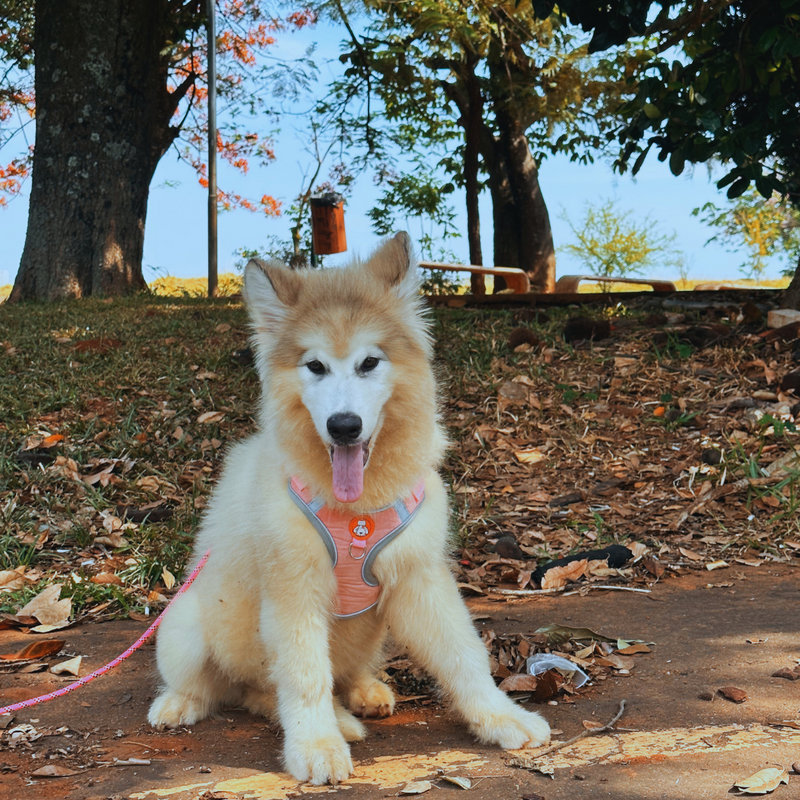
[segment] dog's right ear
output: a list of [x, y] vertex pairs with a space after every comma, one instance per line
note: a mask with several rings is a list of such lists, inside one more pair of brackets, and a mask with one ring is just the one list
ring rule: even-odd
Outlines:
[[302, 282], [300, 276], [277, 260], [263, 261], [259, 259], [251, 259], [246, 266], [244, 280], [244, 296], [256, 332], [274, 333], [284, 320], [290, 307], [295, 304], [299, 296]]

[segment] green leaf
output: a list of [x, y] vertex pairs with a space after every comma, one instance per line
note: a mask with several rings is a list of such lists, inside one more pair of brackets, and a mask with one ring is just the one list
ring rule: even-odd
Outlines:
[[671, 155], [669, 161], [670, 170], [676, 176], [681, 174], [684, 169], [685, 161], [682, 154], [676, 150]]
[[734, 199], [742, 195], [747, 189], [750, 184], [750, 179], [745, 177], [741, 177], [732, 184], [728, 190], [727, 195], [728, 199]]
[[774, 27], [765, 31], [762, 35], [757, 44], [756, 49], [761, 52], [765, 52], [770, 49], [770, 48], [775, 41], [779, 33], [779, 27]]
[[655, 119], [659, 117], [661, 112], [659, 111], [658, 107], [651, 103], [647, 101], [644, 105], [643, 109], [646, 116], [650, 119]]

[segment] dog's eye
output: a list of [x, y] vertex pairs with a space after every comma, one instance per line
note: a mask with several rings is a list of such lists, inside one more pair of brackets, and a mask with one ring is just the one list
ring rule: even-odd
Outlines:
[[370, 356], [366, 358], [362, 363], [359, 369], [362, 372], [368, 372], [374, 370], [377, 366], [379, 362], [379, 358]]
[[305, 365], [313, 374], [318, 375], [322, 375], [326, 372], [326, 368], [322, 363], [317, 360], [312, 360]]

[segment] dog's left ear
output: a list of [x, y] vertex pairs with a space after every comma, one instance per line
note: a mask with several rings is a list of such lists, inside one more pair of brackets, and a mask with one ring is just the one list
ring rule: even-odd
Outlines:
[[417, 283], [418, 283], [410, 236], [405, 232], [399, 232], [380, 247], [365, 264], [365, 269], [388, 287], [397, 287], [401, 295], [413, 295], [418, 292]]

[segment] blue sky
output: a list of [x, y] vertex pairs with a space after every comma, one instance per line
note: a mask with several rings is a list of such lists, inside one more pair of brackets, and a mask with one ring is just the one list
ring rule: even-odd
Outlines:
[[[704, 165], [675, 178], [666, 165], [650, 155], [637, 178], [613, 173], [609, 165], [599, 161], [592, 165], [573, 164], [564, 155], [547, 159], [540, 167], [540, 183], [550, 214], [557, 255], [557, 276], [586, 272], [586, 267], [560, 248], [573, 237], [562, 215], [565, 210], [575, 224], [581, 219], [585, 206], [614, 198], [620, 210], [630, 210], [637, 219], [649, 217], [660, 233], [677, 233], [676, 246], [685, 254], [691, 278], [720, 280], [742, 278], [739, 267], [743, 257], [730, 253], [715, 243], [704, 245], [713, 232], [690, 212], [710, 200], [722, 206], [725, 201]], [[148, 208], [144, 254], [145, 278], [167, 273], [179, 277], [198, 277], [206, 274], [206, 192], [197, 182], [194, 171], [169, 151], [162, 159], [152, 184]], [[289, 204], [299, 190], [310, 163], [296, 120], [286, 116], [275, 139], [276, 161], [267, 167], [253, 167], [245, 177], [220, 163], [219, 185], [253, 198], [267, 193]], [[219, 272], [234, 271], [238, 248], [258, 249], [270, 235], [288, 239], [289, 220], [285, 217], [268, 218], [241, 209], [219, 214]], [[378, 242], [366, 214], [379, 195], [368, 174], [357, 181], [345, 211], [348, 253], [326, 259], [328, 266], [342, 263], [355, 254], [366, 255]], [[298, 58], [312, 42], [317, 48], [314, 58], [320, 67], [323, 80], [337, 70], [336, 54], [340, 33], [328, 26], [282, 35], [274, 54], [284, 58]], [[28, 199], [26, 191], [0, 212], [3, 247], [0, 251], [0, 286], [13, 281], [24, 244]], [[491, 261], [491, 208], [486, 193], [481, 204], [484, 262]], [[466, 232], [466, 216], [461, 193], [451, 195], [458, 214], [457, 226]], [[465, 235], [447, 244], [464, 261], [468, 251]], [[650, 277], [678, 278], [675, 267], [652, 269]], [[767, 277], [779, 277], [781, 265], [777, 261], [769, 267]], [[407, 226], [413, 239], [420, 231], [413, 219]], [[1, 156], [10, 160], [7, 150]]]

